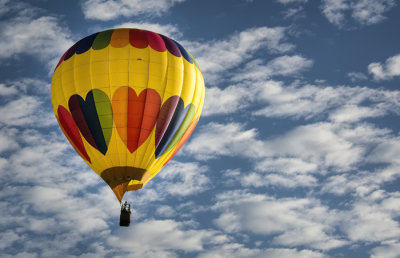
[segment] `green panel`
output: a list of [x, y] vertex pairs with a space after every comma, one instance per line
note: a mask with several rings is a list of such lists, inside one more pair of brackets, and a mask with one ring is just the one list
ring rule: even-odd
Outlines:
[[108, 30], [99, 33], [94, 40], [92, 47], [95, 50], [99, 50], [107, 47], [110, 43], [111, 37], [113, 33], [113, 30]]
[[192, 104], [190, 104], [189, 109], [181, 125], [170, 142], [167, 147], [164, 151], [163, 153], [166, 153], [174, 147], [178, 142], [186, 131], [193, 119], [196, 110], [194, 105]]
[[105, 141], [108, 147], [111, 138], [112, 132], [113, 123], [112, 106], [110, 101], [107, 95], [102, 91], [98, 89], [93, 89], [93, 96], [96, 108], [97, 113]]
[[200, 69], [196, 61], [192, 55], [188, 52], [188, 53], [190, 56], [192, 60], [196, 67], [200, 70]]

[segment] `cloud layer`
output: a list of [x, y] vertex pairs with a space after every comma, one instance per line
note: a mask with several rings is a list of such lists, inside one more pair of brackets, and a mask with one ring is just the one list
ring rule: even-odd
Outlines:
[[321, 8], [323, 13], [326, 17], [328, 21], [341, 28], [349, 27], [349, 23], [348, 19], [350, 18], [359, 24], [364, 25], [369, 25], [379, 23], [385, 19], [384, 13], [388, 11], [395, 6], [395, 0], [381, 0], [377, 1], [373, 0], [323, 0]]
[[86, 0], [82, 2], [82, 10], [86, 19], [101, 20], [105, 21], [115, 19], [122, 16], [127, 17], [137, 16], [144, 15], [160, 15], [164, 13], [174, 5], [181, 2], [186, 0], [149, 0], [145, 2], [136, 0], [132, 1], [126, 0]]

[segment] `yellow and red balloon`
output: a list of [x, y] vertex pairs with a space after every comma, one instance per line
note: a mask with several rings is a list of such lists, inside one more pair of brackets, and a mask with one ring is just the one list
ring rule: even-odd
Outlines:
[[135, 29], [114, 29], [96, 33], [82, 39], [72, 46], [61, 58], [53, 74], [51, 85], [51, 96], [54, 112], [61, 128], [73, 147], [92, 169], [111, 187], [120, 202], [125, 192], [140, 189], [156, 175], [184, 144], [194, 129], [199, 119], [203, 105], [205, 89], [202, 75], [193, 57], [177, 42], [167, 37], [150, 31]]

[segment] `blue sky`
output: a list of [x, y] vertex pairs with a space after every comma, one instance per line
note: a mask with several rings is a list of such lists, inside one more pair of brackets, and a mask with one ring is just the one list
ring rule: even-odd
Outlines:
[[[62, 1], [39, 0], [23, 1], [0, 0], [0, 253], [2, 257], [304, 257], [400, 257], [400, 139], [399, 135], [400, 95], [398, 88], [400, 80], [400, 4], [394, 0], [229, 0], [222, 1], [166, 0], [96, 0]], [[205, 78], [206, 96], [203, 114], [193, 135], [176, 157], [143, 190], [128, 193], [125, 197], [133, 203], [133, 222], [129, 228], [119, 228], [119, 204], [109, 187], [89, 169], [71, 147], [59, 128], [51, 108], [50, 85], [52, 72], [60, 56], [75, 42], [83, 37], [101, 30], [117, 27], [133, 27], [160, 32], [180, 42], [197, 60]]]

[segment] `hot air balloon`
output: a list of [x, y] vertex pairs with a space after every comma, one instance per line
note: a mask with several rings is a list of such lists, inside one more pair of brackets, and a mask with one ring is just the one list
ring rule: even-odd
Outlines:
[[51, 97], [54, 113], [64, 134], [79, 155], [110, 187], [120, 203], [126, 191], [140, 190], [161, 170], [183, 145], [192, 133], [199, 119], [204, 101], [205, 87], [201, 71], [192, 55], [177, 42], [163, 35], [144, 30], [122, 28], [98, 32], [80, 40], [64, 53], [56, 67], [51, 82]]

